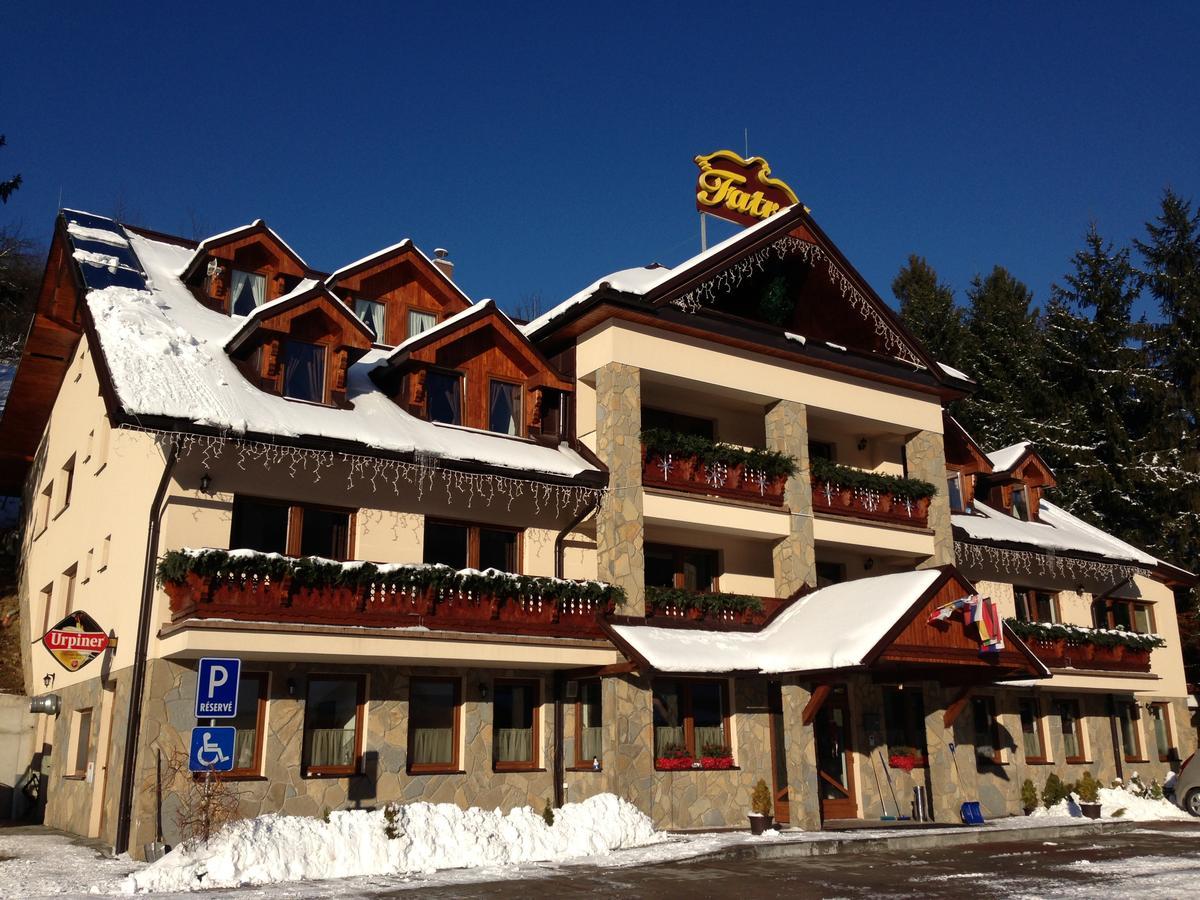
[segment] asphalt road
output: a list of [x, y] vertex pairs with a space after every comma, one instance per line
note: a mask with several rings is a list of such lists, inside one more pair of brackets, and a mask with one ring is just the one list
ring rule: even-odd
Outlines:
[[[694, 860], [638, 868], [582, 869], [533, 880], [502, 881], [419, 889], [421, 898], [567, 898], [580, 897], [727, 898], [865, 898], [1005, 898], [1087, 898], [1130, 897], [1151, 900], [1200, 897], [1200, 824], [1152, 823], [1132, 832], [1046, 841], [1011, 842], [917, 851], [886, 851], [764, 861]], [[373, 897], [414, 897], [413, 890], [383, 891]]]

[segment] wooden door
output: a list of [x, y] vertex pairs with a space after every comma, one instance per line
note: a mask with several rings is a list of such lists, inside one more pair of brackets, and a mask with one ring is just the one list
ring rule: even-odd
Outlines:
[[817, 760], [818, 796], [821, 802], [822, 819], [856, 818], [858, 814], [854, 782], [852, 754], [850, 743], [851, 728], [847, 692], [844, 685], [834, 686], [814, 719]]
[[774, 817], [777, 822], [790, 823], [790, 812], [783, 710], [781, 684], [777, 682], [769, 682], [768, 687], [768, 697], [774, 806]]

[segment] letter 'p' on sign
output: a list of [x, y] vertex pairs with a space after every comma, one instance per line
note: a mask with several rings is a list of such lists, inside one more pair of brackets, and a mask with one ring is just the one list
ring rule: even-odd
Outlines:
[[241, 663], [240, 659], [201, 658], [199, 666], [195, 716], [200, 719], [234, 718], [237, 713], [237, 697]]

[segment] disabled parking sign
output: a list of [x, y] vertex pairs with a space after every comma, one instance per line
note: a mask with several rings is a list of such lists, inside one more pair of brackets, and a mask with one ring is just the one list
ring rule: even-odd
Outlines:
[[233, 769], [234, 759], [234, 748], [236, 729], [231, 726], [196, 726], [192, 731], [189, 759], [189, 769], [193, 772], [226, 772]]
[[241, 663], [240, 659], [224, 658], [201, 658], [199, 665], [195, 715], [197, 719], [233, 718], [237, 713], [237, 697]]

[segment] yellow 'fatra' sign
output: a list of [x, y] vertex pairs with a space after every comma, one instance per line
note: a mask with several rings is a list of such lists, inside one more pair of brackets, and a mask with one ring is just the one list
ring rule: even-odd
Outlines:
[[747, 226], [767, 218], [782, 208], [799, 202], [791, 188], [784, 182], [770, 177], [770, 167], [762, 156], [745, 159], [730, 150], [719, 150], [708, 155], [694, 157], [700, 169], [697, 184], [697, 208], [700, 212], [713, 214]]

